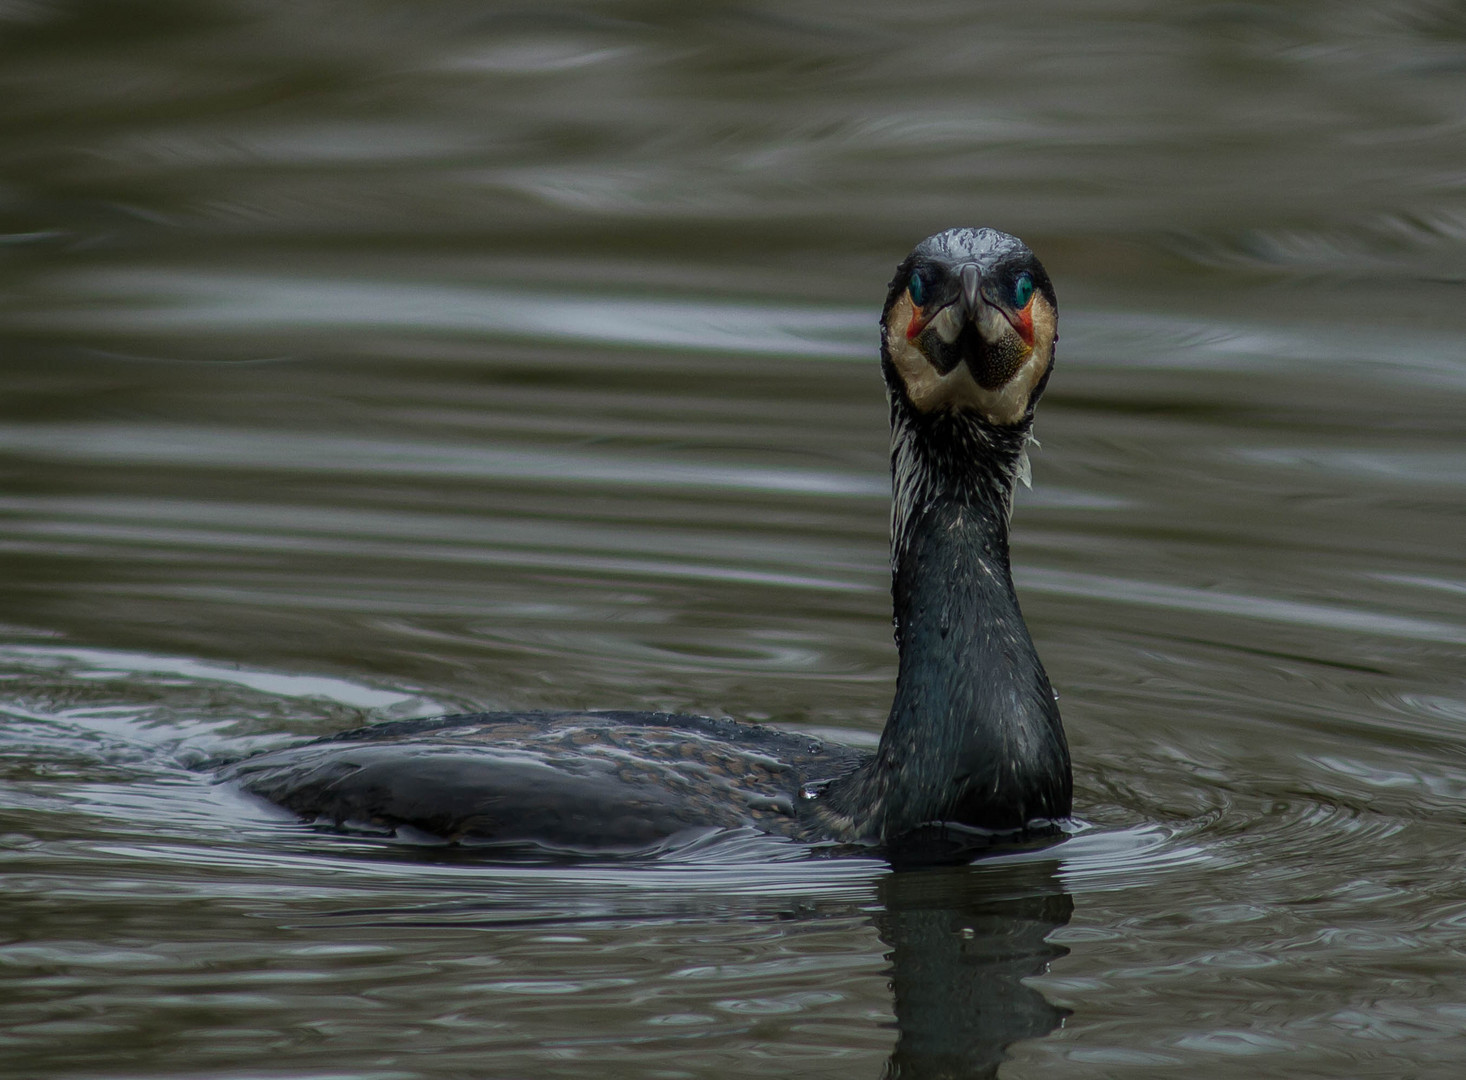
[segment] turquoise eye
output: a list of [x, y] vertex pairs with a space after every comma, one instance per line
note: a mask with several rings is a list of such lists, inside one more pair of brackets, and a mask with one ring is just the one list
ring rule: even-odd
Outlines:
[[1014, 288], [1014, 307], [1021, 310], [1028, 305], [1034, 290], [1034, 283], [1031, 275], [1025, 272], [1017, 278]]
[[924, 302], [924, 286], [919, 274], [913, 273], [909, 281], [908, 290], [914, 304], [918, 307], [922, 306]]

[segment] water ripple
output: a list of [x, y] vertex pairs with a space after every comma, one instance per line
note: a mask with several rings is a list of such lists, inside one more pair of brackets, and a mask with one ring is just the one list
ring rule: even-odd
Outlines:
[[481, 287], [222, 274], [180, 273], [132, 268], [123, 272], [97, 271], [54, 282], [59, 292], [86, 300], [61, 312], [19, 311], [9, 316], [16, 324], [35, 329], [55, 326], [58, 318], [74, 330], [105, 329], [112, 333], [262, 332], [274, 329], [408, 331], [475, 336], [482, 339], [516, 339], [734, 354], [868, 360], [877, 345], [875, 321], [868, 310], [628, 297], [593, 297]]
[[1014, 575], [1026, 591], [1105, 600], [1124, 604], [1223, 615], [1337, 631], [1455, 644], [1466, 644], [1466, 625], [1331, 605], [1319, 604], [1193, 588], [1068, 571], [1048, 570], [1019, 571]]

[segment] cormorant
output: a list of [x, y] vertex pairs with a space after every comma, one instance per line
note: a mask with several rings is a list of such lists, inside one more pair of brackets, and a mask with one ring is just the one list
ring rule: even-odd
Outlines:
[[1049, 275], [1023, 241], [991, 228], [957, 228], [928, 237], [901, 262], [889, 287], [881, 319], [881, 363], [890, 406], [892, 475], [891, 554], [898, 679], [890, 715], [874, 753], [830, 744], [808, 735], [722, 719], [633, 712], [488, 713], [379, 724], [242, 760], [224, 773], [249, 791], [312, 820], [417, 830], [448, 839], [551, 852], [603, 853], [648, 851], [723, 829], [748, 828], [810, 844], [850, 845], [882, 852], [893, 860], [943, 858], [992, 843], [1049, 832], [1072, 810], [1071, 764], [1055, 696], [1021, 615], [1010, 577], [1008, 531], [1015, 482], [1025, 475], [1034, 409], [1053, 367], [1058, 305]]

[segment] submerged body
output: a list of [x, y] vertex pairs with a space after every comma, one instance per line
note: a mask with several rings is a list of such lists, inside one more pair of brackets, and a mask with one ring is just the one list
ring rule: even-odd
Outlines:
[[883, 309], [881, 357], [892, 412], [892, 573], [899, 666], [895, 699], [877, 750], [870, 753], [763, 726], [660, 713], [481, 714], [379, 725], [244, 760], [225, 774], [253, 792], [308, 818], [391, 829], [407, 827], [445, 838], [566, 851], [642, 850], [710, 830], [748, 828], [802, 842], [874, 846], [892, 855], [953, 851], [1049, 827], [1071, 812], [1071, 779], [1067, 747], [1054, 695], [1020, 613], [1009, 569], [1008, 524], [1014, 485], [1025, 472], [1033, 409], [1050, 375], [1057, 332], [1057, 304], [1045, 270], [1021, 241], [990, 229], [958, 229], [924, 240], [898, 268]]
[[231, 770], [252, 791], [297, 812], [359, 827], [409, 826], [446, 839], [575, 851], [638, 851], [719, 829], [747, 828], [808, 843], [834, 838], [812, 811], [809, 788], [859, 767], [870, 754], [766, 726], [676, 714], [623, 712], [474, 714], [376, 725], [286, 751], [256, 756]]

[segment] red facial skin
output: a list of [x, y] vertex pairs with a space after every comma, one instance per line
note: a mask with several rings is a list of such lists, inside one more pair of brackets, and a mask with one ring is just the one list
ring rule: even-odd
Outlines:
[[1010, 313], [1006, 311], [1004, 313], [1023, 341], [1031, 348], [1034, 343], [1034, 334], [1032, 316], [1033, 300], [1031, 296], [1028, 303], [1018, 311]]
[[924, 316], [921, 308], [917, 306], [913, 303], [913, 315], [906, 331], [906, 336], [907, 340], [913, 340], [925, 327], [929, 319]]
[[[1028, 302], [1022, 309], [1015, 312], [1003, 311], [1005, 316], [1024, 342], [1031, 348], [1034, 342], [1034, 334], [1032, 318], [1032, 308], [1033, 300], [1031, 296]], [[924, 329], [930, 320], [913, 301], [913, 314], [906, 331], [906, 338], [911, 341]]]

